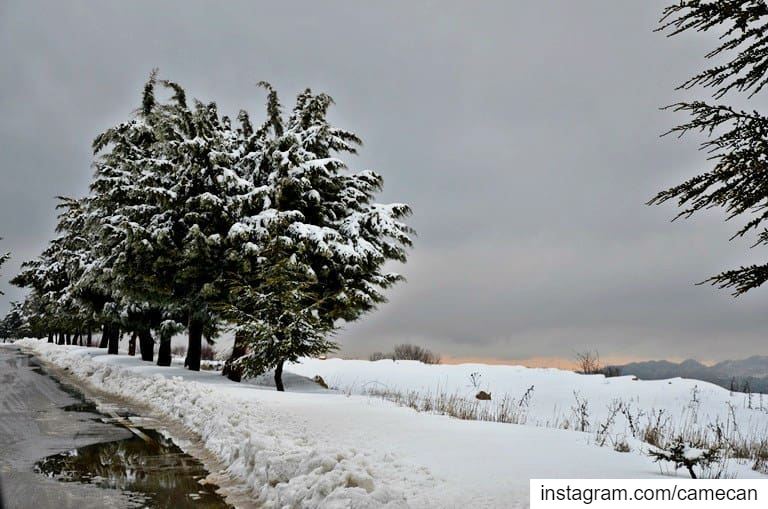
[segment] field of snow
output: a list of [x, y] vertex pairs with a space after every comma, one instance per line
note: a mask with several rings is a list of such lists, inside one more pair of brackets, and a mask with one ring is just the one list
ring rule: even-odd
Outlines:
[[[286, 394], [264, 385], [232, 383], [216, 372], [189, 372], [180, 366], [160, 367], [124, 355], [110, 356], [98, 348], [59, 346], [33, 340], [17, 341], [44, 360], [69, 369], [72, 374], [102, 390], [140, 401], [199, 435], [204, 446], [250, 488], [256, 501], [266, 507], [372, 508], [377, 507], [527, 507], [529, 478], [645, 478], [687, 474], [652, 462], [638, 439], [625, 437], [632, 451], [623, 453], [596, 444], [596, 431], [611, 402], [623, 398], [650, 416], [658, 408], [689, 422], [692, 411], [681, 408], [693, 404], [697, 419], [733, 416], [740, 426], [755, 428], [768, 422], [768, 413], [743, 407], [744, 400], [712, 385], [681, 380], [650, 382], [577, 375], [570, 372], [505, 366], [463, 365], [426, 366], [414, 362], [321, 360], [307, 360], [286, 367]], [[527, 425], [463, 420], [412, 409], [386, 400], [382, 395], [411, 392], [474, 395], [477, 387], [491, 392], [493, 400], [477, 404], [500, 406], [506, 393], [517, 404], [531, 385], [535, 387], [525, 403]], [[574, 431], [575, 418], [570, 415], [575, 391], [589, 404], [587, 432]], [[728, 476], [760, 477], [748, 464], [729, 463]], [[309, 380], [318, 374], [339, 391], [326, 390]], [[623, 426], [616, 418], [616, 433]], [[574, 421], [563, 430], [565, 420]]]
[[[496, 415], [504, 404], [506, 413], [518, 422], [534, 426], [581, 429], [582, 420], [587, 423], [585, 431], [595, 431], [608, 420], [617, 407], [621, 407], [614, 417], [610, 432], [614, 436], [633, 436], [629, 419], [638, 428], [659, 420], [670, 434], [679, 434], [719, 423], [723, 426], [737, 426], [742, 436], [768, 437], [768, 395], [734, 393], [708, 382], [678, 378], [666, 380], [642, 381], [630, 376], [607, 378], [602, 375], [582, 375], [574, 372], [551, 368], [528, 368], [520, 366], [473, 364], [445, 365], [428, 365], [413, 361], [374, 361], [331, 359], [304, 359], [301, 363], [286, 366], [286, 370], [307, 377], [321, 376], [328, 385], [349, 394], [404, 394], [406, 399], [415, 392], [419, 397], [455, 396], [481, 406], [478, 411]], [[480, 389], [492, 394], [492, 401], [478, 402], [473, 398]], [[585, 412], [577, 408], [583, 404]]]

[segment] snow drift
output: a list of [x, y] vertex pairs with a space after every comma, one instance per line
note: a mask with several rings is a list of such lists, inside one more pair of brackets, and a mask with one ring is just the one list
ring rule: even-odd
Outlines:
[[[309, 379], [319, 374], [334, 386], [353, 380], [359, 387], [369, 379], [397, 387], [425, 390], [454, 383], [470, 394], [474, 387], [465, 387], [467, 373], [492, 366], [422, 366], [406, 363], [329, 360], [309, 360], [287, 367], [286, 394], [268, 387], [230, 382], [216, 372], [189, 372], [177, 364], [162, 368], [129, 356], [109, 356], [102, 349], [54, 345], [25, 339], [16, 343], [32, 349], [41, 359], [66, 368], [75, 376], [107, 392], [135, 400], [180, 423], [201, 438], [202, 444], [228, 467], [228, 472], [241, 480], [264, 507], [338, 508], [463, 507], [527, 507], [529, 478], [640, 478], [687, 474], [654, 463], [644, 452], [641, 442], [630, 440], [632, 452], [622, 453], [595, 445], [595, 433], [542, 427], [462, 420], [414, 411], [369, 395], [324, 390]], [[625, 385], [645, 386], [646, 382], [621, 381], [617, 387], [593, 377], [583, 377], [560, 371], [507, 367], [506, 376], [483, 375], [495, 395], [536, 384], [536, 398], [549, 404], [576, 387], [598, 407], [601, 400], [626, 389]], [[671, 385], [648, 385], [648, 393], [664, 388], [682, 398], [689, 396], [687, 383], [676, 382]], [[760, 476], [747, 465], [733, 464], [729, 473], [739, 477]]]

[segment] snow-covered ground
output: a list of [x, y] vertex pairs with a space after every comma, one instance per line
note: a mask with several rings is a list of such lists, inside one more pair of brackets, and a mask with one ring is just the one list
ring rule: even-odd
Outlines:
[[[692, 411], [681, 407], [696, 407], [696, 419], [734, 415], [740, 426], [755, 428], [768, 422], [767, 413], [743, 408], [742, 396], [730, 396], [728, 392], [705, 383], [686, 381], [644, 382], [623, 378], [605, 380], [602, 376], [583, 376], [564, 371], [504, 366], [464, 365], [426, 366], [411, 362], [378, 361], [308, 360], [286, 367], [286, 394], [265, 386], [231, 383], [216, 372], [188, 372], [178, 365], [164, 368], [126, 356], [109, 356], [101, 349], [53, 345], [33, 340], [17, 341], [50, 363], [68, 367], [73, 374], [105, 391], [132, 398], [179, 422], [201, 437], [203, 444], [252, 490], [254, 497], [266, 507], [527, 507], [529, 478], [642, 478], [685, 474], [651, 462], [639, 440], [627, 436], [631, 451], [624, 453], [596, 445], [596, 431], [612, 400], [629, 400], [648, 415], [656, 408], [689, 420]], [[526, 402], [526, 425], [463, 420], [416, 411], [367, 393], [372, 385], [384, 388], [379, 392], [459, 393], [472, 398], [478, 387], [491, 392], [493, 400], [477, 404], [499, 405], [505, 394], [518, 403], [530, 386], [535, 386]], [[589, 432], [574, 431], [575, 417], [570, 415], [575, 391], [588, 403]], [[729, 463], [729, 476], [759, 477], [747, 464]], [[309, 380], [318, 374], [339, 391], [328, 391]], [[569, 429], [559, 429], [565, 420], [573, 421]], [[616, 434], [623, 425], [616, 420]]]
[[447, 365], [427, 365], [419, 362], [382, 360], [373, 362], [358, 360], [328, 359], [304, 359], [301, 363], [287, 366], [288, 371], [308, 377], [320, 375], [329, 386], [351, 394], [407, 393], [416, 391], [420, 396], [453, 395], [472, 401], [479, 389], [492, 394], [492, 400], [481, 404], [488, 409], [497, 409], [505, 403], [518, 420], [529, 425], [560, 428], [579, 428], [582, 413], [577, 408], [581, 402], [586, 405], [587, 430], [595, 431], [608, 419], [615, 408], [620, 406], [610, 430], [613, 436], [632, 436], [628, 416], [641, 426], [648, 424], [650, 420], [660, 419], [671, 434], [683, 433], [689, 428], [705, 428], [709, 424], [733, 425], [734, 420], [742, 436], [768, 437], [768, 395], [734, 393], [708, 382], [678, 378], [666, 380], [642, 381], [630, 376], [607, 378], [602, 375], [582, 375], [574, 372], [551, 368], [528, 368], [520, 366], [473, 364]]

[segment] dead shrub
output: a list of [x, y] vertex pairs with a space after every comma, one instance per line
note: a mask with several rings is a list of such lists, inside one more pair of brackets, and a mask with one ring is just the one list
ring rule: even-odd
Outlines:
[[377, 361], [386, 359], [399, 360], [413, 360], [421, 362], [425, 364], [440, 364], [441, 360], [441, 356], [427, 349], [417, 345], [407, 344], [402, 344], [394, 347], [393, 352], [386, 354], [382, 352], [374, 352], [369, 357], [369, 361]]
[[393, 358], [397, 360], [412, 360], [419, 361], [426, 364], [440, 364], [441, 359], [440, 355], [417, 345], [407, 344], [402, 344], [394, 347]]
[[596, 351], [587, 351], [576, 354], [576, 360], [578, 368], [577, 372], [581, 374], [602, 374], [602, 367], [600, 361], [599, 353]]

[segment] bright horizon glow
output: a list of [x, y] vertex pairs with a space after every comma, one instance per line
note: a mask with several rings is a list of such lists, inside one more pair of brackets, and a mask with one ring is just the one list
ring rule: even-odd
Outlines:
[[[577, 362], [573, 359], [551, 356], [539, 356], [521, 359], [488, 357], [457, 357], [445, 355], [441, 357], [441, 364], [449, 365], [470, 364], [502, 365], [513, 366], [517, 365], [532, 368], [550, 368], [566, 370], [576, 370], [578, 366]], [[624, 365], [629, 363], [665, 360], [671, 362], [680, 363], [688, 359], [675, 357], [671, 358], [651, 358], [611, 356], [612, 357], [600, 357], [600, 366]], [[708, 367], [716, 364], [717, 361], [695, 359]], [[340, 355], [332, 355], [327, 358], [336, 358], [354, 360], [355, 357]]]

